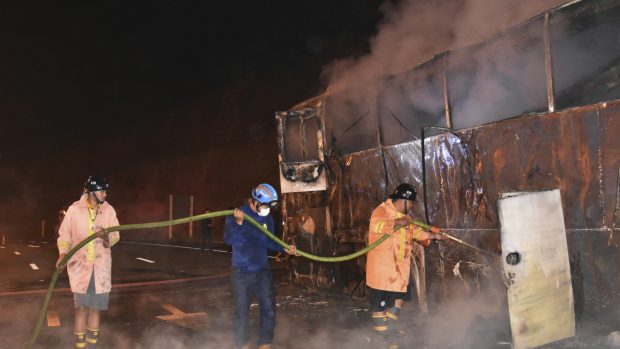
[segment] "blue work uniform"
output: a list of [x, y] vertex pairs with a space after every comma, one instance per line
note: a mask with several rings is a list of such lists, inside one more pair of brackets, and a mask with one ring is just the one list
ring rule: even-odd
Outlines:
[[[270, 344], [273, 338], [275, 325], [275, 295], [272, 277], [268, 262], [268, 249], [278, 252], [284, 252], [284, 249], [273, 241], [265, 234], [246, 220], [239, 226], [233, 216], [228, 216], [225, 223], [224, 236], [225, 242], [232, 247], [232, 270], [231, 277], [234, 305], [234, 334], [236, 345], [242, 347], [247, 344], [249, 336], [248, 331], [248, 319], [251, 299], [254, 294], [259, 305], [261, 315], [260, 322], [260, 331], [258, 345]], [[271, 232], [275, 231], [272, 215], [261, 217], [246, 204], [241, 209], [244, 213], [267, 228]]]

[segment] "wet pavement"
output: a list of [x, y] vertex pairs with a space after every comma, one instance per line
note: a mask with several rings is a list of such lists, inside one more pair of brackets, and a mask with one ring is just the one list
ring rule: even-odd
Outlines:
[[[99, 348], [232, 348], [232, 307], [229, 277], [230, 255], [225, 253], [206, 254], [191, 248], [125, 244], [118, 247], [115, 263], [115, 286], [110, 299], [110, 310], [103, 313]], [[299, 289], [290, 284], [286, 264], [273, 262], [273, 270], [276, 289], [277, 323], [273, 348], [388, 348], [390, 344], [399, 343], [401, 348], [511, 348], [510, 332], [501, 292], [494, 294], [463, 295], [431, 309], [431, 314], [423, 317], [413, 304], [407, 304], [399, 321], [400, 334], [395, 332], [387, 338], [377, 337], [371, 332], [370, 315], [366, 300]], [[24, 267], [34, 256], [25, 261], [5, 248], [0, 251], [3, 275], [10, 275], [13, 281], [21, 278], [23, 285], [13, 285], [19, 292], [7, 293], [8, 278], [2, 277], [0, 284], [5, 292], [0, 294], [0, 348], [19, 348], [29, 338], [45, 294], [36, 290]], [[48, 311], [48, 315], [35, 348], [73, 348], [73, 307], [71, 293], [60, 285], [60, 290], [53, 295]], [[550, 345], [545, 348], [605, 348], [606, 331], [592, 326], [580, 326], [578, 337]], [[254, 302], [251, 307], [251, 342], [256, 342], [259, 317], [259, 308]], [[46, 267], [41, 256], [40, 264], [42, 273]], [[144, 258], [156, 263], [144, 262], [135, 258]], [[24, 270], [20, 273], [8, 271], [16, 268]], [[13, 264], [5, 264], [5, 260], [12, 260]], [[49, 253], [37, 252], [44, 256]], [[27, 271], [36, 275], [35, 270]]]

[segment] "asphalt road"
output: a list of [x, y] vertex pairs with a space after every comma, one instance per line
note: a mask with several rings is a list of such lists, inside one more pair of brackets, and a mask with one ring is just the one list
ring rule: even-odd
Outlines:
[[[233, 348], [232, 323], [232, 302], [230, 286], [230, 254], [225, 252], [201, 253], [196, 247], [122, 243], [113, 248], [113, 290], [110, 296], [110, 309], [102, 313], [101, 336], [98, 348], [128, 349], [133, 348], [166, 349]], [[273, 348], [307, 349], [332, 347], [358, 349], [369, 348], [387, 348], [389, 344], [399, 343], [401, 348], [510, 348], [511, 340], [506, 314], [485, 307], [483, 312], [470, 304], [484, 305], [487, 299], [475, 299], [476, 294], [471, 294], [436, 307], [425, 317], [413, 306], [407, 305], [400, 316], [399, 327], [404, 334], [385, 339], [373, 336], [367, 302], [362, 299], [351, 299], [344, 295], [318, 293], [293, 287], [289, 282], [290, 276], [284, 263], [272, 262], [276, 297], [277, 320]], [[41, 307], [57, 254], [54, 244], [38, 241], [11, 241], [0, 247], [0, 348], [20, 348], [30, 337]], [[35, 348], [73, 348], [73, 301], [64, 272], [51, 300], [43, 327]], [[576, 337], [544, 348], [584, 348], [605, 347], [607, 332], [591, 331], [582, 325]], [[260, 318], [258, 306], [254, 301], [251, 307], [251, 341], [256, 342]]]
[[[121, 242], [112, 249], [113, 269], [113, 285], [119, 285], [129, 283], [143, 282], [200, 277], [224, 273], [228, 272], [230, 265], [230, 254], [225, 251], [223, 246], [215, 249], [220, 252], [202, 253], [197, 247], [139, 243]], [[33, 290], [46, 288], [53, 272], [58, 253], [54, 241], [25, 241], [6, 241], [4, 245], [0, 245], [0, 264], [1, 268], [0, 287], [0, 294], [9, 292]], [[57, 283], [58, 288], [69, 288], [67, 274], [63, 271]]]
[[[213, 252], [202, 252], [198, 247], [147, 243], [121, 242], [113, 248], [113, 289], [110, 300], [110, 310], [103, 313], [101, 348], [181, 348], [192, 347], [227, 348], [232, 343], [230, 309], [232, 309], [230, 291], [230, 255], [225, 246], [216, 246]], [[54, 241], [6, 241], [4, 245], [0, 245], [0, 348], [19, 348], [29, 337], [44, 299], [58, 253]], [[72, 328], [73, 324], [73, 304], [67, 275], [64, 271], [59, 279], [47, 313], [47, 318], [37, 342], [37, 348], [71, 348], [73, 344]], [[279, 286], [289, 287], [287, 270], [284, 263], [277, 263], [272, 259], [274, 275], [279, 281]], [[226, 329], [199, 336], [195, 333], [219, 326]]]

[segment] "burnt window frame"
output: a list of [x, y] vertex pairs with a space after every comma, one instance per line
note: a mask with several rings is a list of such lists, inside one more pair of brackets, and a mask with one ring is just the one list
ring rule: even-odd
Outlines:
[[[319, 109], [319, 107], [309, 107], [298, 109], [294, 109], [276, 113], [276, 119], [278, 123], [278, 146], [280, 169], [283, 176], [288, 180], [294, 182], [300, 181], [308, 183], [316, 181], [320, 176], [324, 168], [324, 122]], [[290, 161], [286, 156], [286, 150], [288, 144], [286, 134], [286, 122], [292, 118], [298, 118], [300, 122], [299, 128], [299, 137], [295, 139], [301, 140], [299, 145], [302, 157], [301, 161]], [[310, 122], [316, 122], [316, 142], [312, 142], [316, 147], [316, 156], [309, 160], [307, 155], [309, 152], [306, 146], [308, 137], [312, 137], [306, 131], [307, 129], [305, 125]]]

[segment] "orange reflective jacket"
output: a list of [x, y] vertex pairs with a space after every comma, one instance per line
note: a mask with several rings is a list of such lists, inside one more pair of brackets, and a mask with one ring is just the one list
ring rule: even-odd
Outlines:
[[388, 199], [376, 208], [373, 212], [370, 221], [368, 239], [368, 244], [371, 244], [380, 238], [385, 234], [393, 235], [375, 248], [368, 252], [367, 256], [366, 273], [366, 284], [374, 289], [398, 292], [406, 292], [409, 281], [410, 267], [410, 260], [413, 240], [417, 240], [419, 235], [422, 230], [418, 227], [412, 225], [406, 228], [401, 228], [394, 232], [394, 221], [405, 216], [396, 210], [391, 200]]

